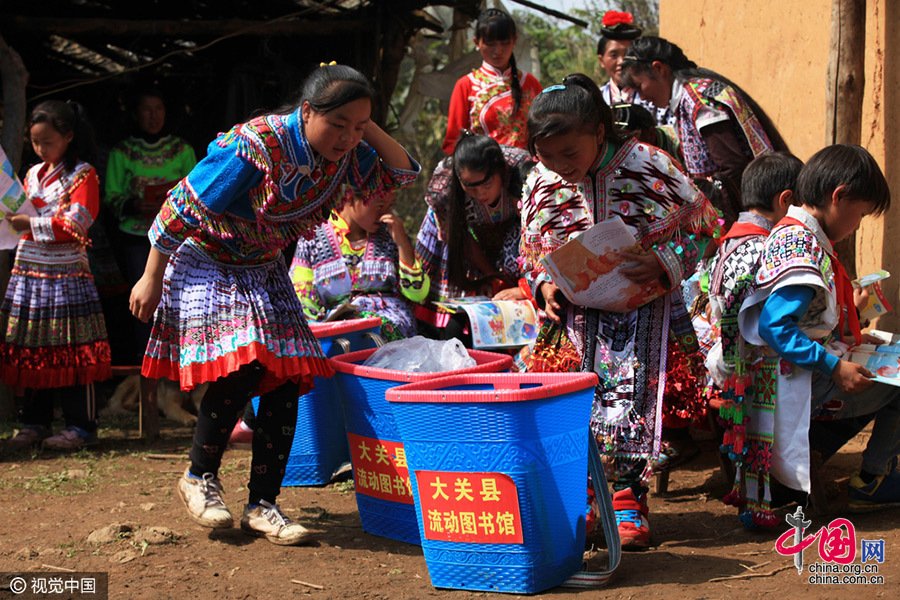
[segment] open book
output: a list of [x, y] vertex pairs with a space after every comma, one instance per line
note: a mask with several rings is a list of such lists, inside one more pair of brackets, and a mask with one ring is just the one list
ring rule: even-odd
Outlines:
[[502, 300], [494, 301], [487, 297], [478, 296], [462, 298], [435, 303], [448, 312], [465, 312], [468, 317], [472, 334], [473, 347], [477, 349], [486, 348], [512, 348], [531, 344], [537, 338], [538, 318], [532, 303], [525, 300]]
[[620, 272], [627, 260], [623, 255], [624, 251], [644, 252], [620, 217], [614, 217], [596, 224], [546, 256], [542, 260], [547, 272], [569, 301], [576, 305], [616, 312], [629, 312], [663, 295], [667, 291], [658, 280], [642, 285], [633, 282]]
[[882, 345], [862, 344], [851, 349], [843, 358], [864, 366], [876, 376], [874, 380], [891, 385], [900, 386], [900, 335], [878, 330], [873, 330], [868, 333], [884, 341]]

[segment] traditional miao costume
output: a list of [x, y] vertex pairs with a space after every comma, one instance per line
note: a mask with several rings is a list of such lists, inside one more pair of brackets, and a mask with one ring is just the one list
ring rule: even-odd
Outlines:
[[[750, 369], [757, 367], [762, 356], [757, 347], [745, 343], [738, 326], [738, 314], [742, 304], [756, 289], [756, 277], [765, 242], [773, 224], [763, 216], [750, 212], [743, 212], [722, 240], [712, 268], [709, 285], [710, 329], [702, 346], [710, 348], [706, 363], [713, 380], [721, 391], [720, 418], [724, 424], [723, 451], [727, 451], [735, 466], [736, 478], [734, 487], [723, 500], [728, 504], [740, 507], [752, 513], [741, 518], [752, 521], [752, 514], [758, 503], [758, 480], [760, 473], [754, 472], [745, 460], [752, 444], [757, 450], [761, 441], [756, 432], [748, 437], [748, 430], [755, 432], [754, 421], [758, 421], [761, 408], [748, 393], [750, 386]], [[754, 492], [748, 508], [744, 485], [745, 478]]]
[[482, 66], [457, 80], [450, 98], [447, 129], [442, 147], [446, 155], [452, 155], [462, 129], [467, 129], [477, 134], [487, 135], [501, 144], [523, 148], [527, 148], [527, 114], [532, 101], [543, 89], [534, 75], [518, 70], [518, 76], [522, 93], [519, 111], [513, 114], [514, 102], [510, 86], [511, 68], [502, 72], [483, 61]]
[[[67, 424], [89, 429], [94, 428], [93, 394], [85, 386], [111, 377], [110, 354], [106, 330], [98, 295], [86, 256], [87, 232], [97, 214], [99, 206], [99, 184], [97, 174], [91, 165], [80, 161], [70, 172], [61, 164], [52, 169], [45, 163], [34, 166], [28, 172], [24, 183], [25, 191], [37, 211], [37, 216], [31, 218], [29, 231], [18, 244], [14, 265], [0, 312], [0, 379], [20, 394], [26, 389], [41, 390], [79, 386], [63, 395], [78, 401], [79, 423], [71, 423], [66, 397], [64, 402]], [[50, 426], [52, 404], [47, 406], [46, 417], [37, 422], [29, 422], [29, 406], [25, 407], [24, 424]]]
[[374, 197], [412, 182], [420, 168], [413, 162], [413, 172], [385, 166], [372, 148], [363, 142], [336, 163], [316, 155], [306, 139], [299, 110], [286, 115], [267, 115], [236, 126], [209, 144], [207, 156], [170, 192], [148, 235], [155, 249], [170, 256], [165, 275], [162, 299], [156, 312], [142, 371], [146, 377], [177, 380], [184, 391], [212, 381], [205, 395], [191, 453], [193, 475], [216, 473], [229, 435], [251, 394], [262, 392], [257, 421], [250, 486], [251, 496], [275, 502], [292, 439], [297, 393], [309, 388], [315, 376], [328, 376], [332, 372], [302, 314], [302, 307], [292, 285], [280, 250], [313, 230], [349, 192]]
[[[120, 142], [110, 151], [104, 182], [105, 195], [104, 200], [111, 210], [119, 233], [114, 239], [129, 290], [143, 274], [150, 248], [147, 233], [159, 208], [149, 213], [141, 213], [136, 205], [144, 201], [146, 190], [159, 186], [172, 186], [189, 173], [197, 162], [193, 148], [176, 135], [165, 135], [153, 141], [137, 136], [132, 136]], [[150, 326], [127, 316], [127, 322], [119, 324], [127, 328], [129, 334], [128, 355], [116, 359], [132, 363], [143, 355], [150, 333]]]
[[[690, 323], [682, 307], [679, 312], [681, 280], [692, 272], [706, 247], [717, 220], [717, 212], [666, 153], [630, 138], [620, 146], [608, 145], [584, 181], [574, 188], [539, 166], [529, 177], [524, 188], [522, 215], [524, 264], [535, 297], [540, 299], [539, 285], [550, 280], [539, 260], [597, 222], [619, 216], [644, 248], [653, 251], [675, 290], [628, 313], [614, 313], [570, 305], [562, 314], [564, 331], [551, 350], [556, 355], [574, 348], [582, 370], [598, 372], [600, 383], [596, 389], [591, 424], [608, 456], [614, 458], [617, 470], [629, 484], [646, 480], [648, 460], [659, 457], [662, 404], [666, 384], [667, 352], [676, 320], [687, 324], [677, 330], [690, 337]], [[674, 318], [676, 311], [684, 314], [683, 318]]]
[[[752, 387], [750, 418], [747, 425], [744, 475], [747, 506], [742, 519], [749, 524], [772, 527], [778, 523], [770, 507], [770, 473], [789, 488], [810, 492], [810, 453], [808, 436], [811, 413], [813, 372], [784, 360], [768, 347], [758, 332], [763, 306], [772, 293], [783, 288], [800, 286], [813, 289], [815, 293], [808, 309], [798, 321], [799, 330], [812, 340], [819, 340], [832, 354], [840, 356], [847, 347], [831, 337], [840, 320], [836, 282], [837, 262], [832, 245], [815, 218], [801, 207], [790, 207], [786, 218], [774, 227], [764, 246], [755, 282], [758, 289], [743, 303], [739, 315], [740, 333], [747, 342], [762, 347], [758, 350], [763, 356], [749, 371], [750, 378], [737, 379], [735, 394], [746, 393]], [[822, 359], [836, 364], [837, 357], [826, 358]], [[855, 318], [855, 308], [847, 313]], [[852, 308], [852, 289], [849, 293]]]
[[[449, 215], [449, 205], [454, 173], [452, 157], [448, 157], [437, 163], [424, 197], [429, 207], [418, 234], [415, 249], [417, 257], [430, 280], [430, 288], [425, 307], [417, 309], [417, 316], [427, 322], [440, 326], [444, 324], [440, 315], [430, 310], [430, 303], [469, 295], [473, 292], [461, 289], [448, 280], [448, 248], [445, 242]], [[466, 220], [471, 238], [466, 241], [477, 246], [493, 267], [507, 279], [515, 281], [519, 279], [521, 272], [519, 261], [520, 228], [519, 197], [510, 195], [505, 182], [497, 205], [490, 208], [468, 196], [464, 199]], [[507, 146], [501, 146], [508, 171], [526, 169], [531, 166], [532, 159], [527, 151]], [[472, 267], [467, 275], [473, 281], [487, 275]], [[480, 294], [489, 294], [491, 290], [480, 290]]]
[[180, 138], [173, 135], [165, 135], [152, 142], [141, 137], [133, 136], [121, 141], [110, 151], [104, 183], [105, 189], [105, 201], [113, 208], [120, 230], [125, 233], [145, 239], [148, 230], [153, 222], [154, 215], [129, 214], [125, 207], [126, 202], [130, 200], [143, 200], [146, 187], [178, 182], [190, 172], [197, 162], [193, 148]]
[[675, 79], [668, 111], [675, 117], [675, 127], [684, 161], [684, 167], [693, 179], [715, 178], [720, 184], [731, 183], [720, 190], [722, 198], [717, 204], [729, 223], [735, 220], [740, 210], [739, 186], [740, 172], [727, 178], [723, 177], [724, 167], [715, 161], [701, 132], [703, 128], [726, 120], [731, 122], [736, 136], [747, 145], [741, 149], [746, 155], [746, 164], [758, 156], [773, 150], [773, 146], [763, 126], [746, 101], [738, 91], [721, 81], [707, 78], [691, 78], [685, 81]]
[[398, 249], [386, 225], [382, 223], [375, 233], [370, 234], [357, 245], [348, 239], [349, 226], [337, 212], [333, 212], [329, 221], [316, 228], [314, 238], [299, 240], [290, 269], [291, 280], [308, 319], [315, 321], [323, 319], [328, 311], [349, 300], [359, 316], [376, 316], [382, 319], [382, 336], [389, 341], [417, 335], [411, 302], [422, 302], [428, 294], [429, 281], [417, 259], [413, 265], [406, 265], [400, 260]]

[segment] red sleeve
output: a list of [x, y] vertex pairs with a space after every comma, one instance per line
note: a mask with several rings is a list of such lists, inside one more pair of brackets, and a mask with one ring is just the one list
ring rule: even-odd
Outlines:
[[99, 208], [99, 181], [95, 170], [91, 166], [85, 173], [82, 180], [71, 190], [69, 207], [64, 211], [51, 218], [51, 224], [55, 241], [60, 242], [76, 240], [85, 244], [88, 238], [87, 232], [97, 216]]
[[468, 99], [470, 88], [469, 78], [466, 74], [456, 82], [450, 100], [448, 115], [447, 129], [442, 146], [444, 153], [448, 155], [452, 154], [462, 129], [470, 127], [469, 110], [469, 104]]

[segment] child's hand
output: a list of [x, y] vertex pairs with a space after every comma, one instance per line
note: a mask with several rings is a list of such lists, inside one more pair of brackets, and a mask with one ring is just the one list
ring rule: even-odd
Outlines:
[[557, 299], [559, 289], [557, 285], [551, 282], [544, 282], [539, 286], [539, 291], [544, 299], [544, 310], [548, 318], [555, 322], [560, 322], [559, 312], [563, 308]]
[[21, 232], [30, 229], [30, 215], [14, 214], [8, 214], [4, 217], [10, 224], [14, 231]]
[[873, 374], [864, 367], [846, 360], [840, 360], [837, 366], [832, 373], [832, 378], [835, 382], [841, 391], [852, 394], [861, 392], [867, 389], [873, 385]]
[[395, 213], [391, 212], [385, 214], [380, 217], [379, 221], [387, 225], [390, 234], [394, 242], [399, 246], [406, 244], [410, 244], [410, 240], [406, 232], [401, 218]]
[[628, 251], [624, 251], [621, 256], [625, 259], [625, 265], [630, 265], [621, 267], [621, 273], [636, 284], [645, 284], [659, 279], [664, 273], [662, 266], [653, 253], [639, 253]]
[[866, 344], [877, 345], [881, 345], [885, 343], [884, 340], [874, 335], [867, 333], [861, 333], [861, 343]]
[[151, 274], [145, 273], [138, 281], [132, 289], [129, 302], [129, 308], [132, 314], [138, 319], [143, 322], [148, 322], [160, 301], [162, 294], [162, 282], [161, 278], [155, 277]]
[[522, 300], [526, 299], [524, 292], [518, 287], [511, 287], [513, 288], [504, 289], [495, 294], [492, 299], [495, 300]]
[[396, 213], [391, 212], [383, 215], [379, 220], [387, 226], [392, 239], [397, 246], [400, 261], [404, 264], [410, 266], [414, 264], [416, 260], [413, 246], [404, 228], [402, 220]]
[[869, 297], [869, 293], [867, 288], [853, 288], [853, 294], [854, 304], [857, 310], [861, 310], [865, 307], [868, 302]]

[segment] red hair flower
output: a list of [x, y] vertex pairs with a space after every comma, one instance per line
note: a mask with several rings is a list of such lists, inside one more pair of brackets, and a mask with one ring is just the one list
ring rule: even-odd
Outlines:
[[631, 13], [612, 10], [608, 10], [602, 17], [602, 24], [604, 27], [611, 28], [621, 24], [630, 25], [634, 24], [634, 18]]

